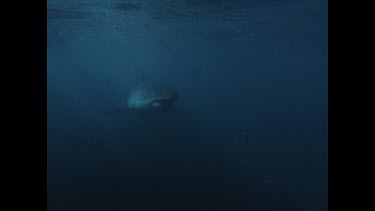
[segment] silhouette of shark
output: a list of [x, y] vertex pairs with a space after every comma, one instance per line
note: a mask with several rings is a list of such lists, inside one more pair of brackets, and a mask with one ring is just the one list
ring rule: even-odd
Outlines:
[[126, 111], [132, 111], [139, 114], [147, 114], [167, 112], [174, 110], [172, 105], [179, 97], [177, 93], [172, 89], [160, 86], [152, 85], [142, 85], [131, 91], [131, 92], [128, 98], [127, 107], [115, 110], [104, 112], [104, 114], [114, 114]]

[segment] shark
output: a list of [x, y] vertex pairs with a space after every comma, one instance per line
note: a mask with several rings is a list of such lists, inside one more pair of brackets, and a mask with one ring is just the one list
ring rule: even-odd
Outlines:
[[140, 114], [149, 114], [169, 112], [174, 110], [173, 104], [178, 100], [179, 96], [175, 90], [161, 86], [157, 85], [144, 85], [137, 87], [131, 91], [128, 97], [127, 104], [125, 108], [104, 112], [104, 114], [113, 114], [122, 112], [127, 111], [131, 111]]

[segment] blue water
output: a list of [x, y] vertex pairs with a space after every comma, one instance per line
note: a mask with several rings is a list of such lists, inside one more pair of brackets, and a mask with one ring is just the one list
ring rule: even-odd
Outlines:
[[[162, 211], [207, 210], [297, 211], [327, 211], [328, 110], [327, 0], [147, 0], [48, 0], [48, 211], [130, 211], [149, 210]], [[175, 112], [141, 116], [131, 112], [103, 116], [103, 112], [125, 107], [128, 95], [133, 88], [144, 82], [158, 83], [175, 89], [179, 94]]]

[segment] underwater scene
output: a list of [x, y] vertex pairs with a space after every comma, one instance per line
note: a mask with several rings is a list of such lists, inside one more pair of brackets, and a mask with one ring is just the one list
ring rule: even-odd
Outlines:
[[48, 0], [47, 9], [47, 203], [49, 211], [272, 211], [328, 211], [328, 0]]

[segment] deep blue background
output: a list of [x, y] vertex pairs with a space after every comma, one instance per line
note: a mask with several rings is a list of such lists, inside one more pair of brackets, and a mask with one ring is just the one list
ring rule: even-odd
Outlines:
[[[140, 0], [136, 1], [106, 0], [48, 0], [48, 169], [48, 210], [110, 211], [139, 210], [244, 210], [327, 211], [328, 107], [328, 47], [327, 0], [217, 0]], [[129, 92], [141, 82], [155, 82], [174, 88], [180, 95], [176, 112], [143, 117], [127, 112], [115, 115], [102, 115], [103, 112], [124, 107]], [[115, 6], [125, 2], [123, 11]]]

